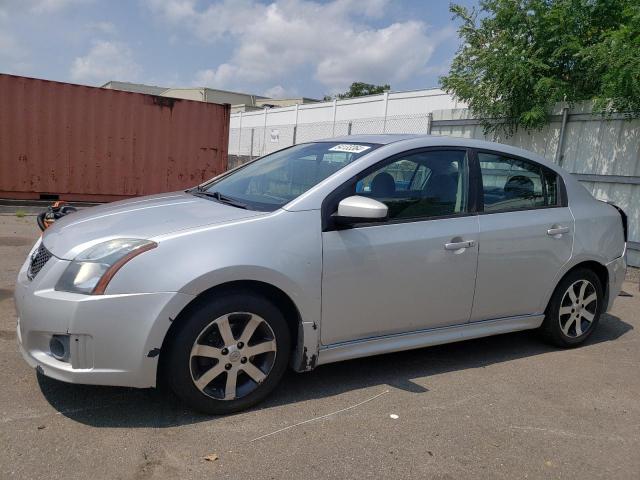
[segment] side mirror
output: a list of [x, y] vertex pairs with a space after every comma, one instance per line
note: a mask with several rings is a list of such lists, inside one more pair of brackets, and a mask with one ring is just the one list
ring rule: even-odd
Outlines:
[[388, 214], [388, 208], [385, 204], [373, 199], [356, 195], [345, 198], [339, 203], [337, 212], [333, 217], [338, 224], [347, 225], [357, 223], [382, 221], [386, 219]]

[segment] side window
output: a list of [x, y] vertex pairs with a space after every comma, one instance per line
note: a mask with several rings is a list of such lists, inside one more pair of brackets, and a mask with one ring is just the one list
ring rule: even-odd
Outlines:
[[545, 201], [547, 206], [558, 206], [560, 203], [558, 189], [558, 176], [556, 173], [549, 171], [544, 171], [545, 193]]
[[557, 175], [532, 162], [507, 157], [499, 155], [479, 152], [478, 156], [482, 177], [484, 208], [484, 212], [494, 212], [550, 206], [558, 205], [558, 182]]
[[357, 182], [356, 194], [376, 199], [389, 207], [389, 219], [429, 218], [456, 214], [466, 211], [467, 184], [466, 161], [466, 151], [430, 151], [411, 154], [387, 164], [371, 173]]

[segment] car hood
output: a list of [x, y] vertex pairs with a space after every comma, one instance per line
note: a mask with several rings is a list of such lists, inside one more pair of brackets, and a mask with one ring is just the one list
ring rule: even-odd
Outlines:
[[120, 201], [84, 209], [61, 218], [44, 232], [43, 241], [46, 248], [58, 258], [73, 259], [80, 252], [92, 245], [112, 238], [143, 238], [148, 239], [164, 234], [196, 227], [232, 221], [265, 214], [265, 212], [246, 210], [182, 192], [174, 192]]

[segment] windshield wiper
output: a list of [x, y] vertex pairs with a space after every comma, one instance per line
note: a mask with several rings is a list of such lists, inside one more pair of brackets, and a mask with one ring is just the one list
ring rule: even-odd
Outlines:
[[240, 202], [236, 200], [231, 197], [224, 195], [219, 192], [210, 192], [202, 190], [198, 190], [196, 194], [212, 198], [216, 200], [221, 203], [222, 203], [239, 208], [248, 209], [248, 205]]

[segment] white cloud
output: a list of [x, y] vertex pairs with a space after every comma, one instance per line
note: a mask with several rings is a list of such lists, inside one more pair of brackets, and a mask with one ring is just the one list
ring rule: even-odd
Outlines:
[[145, 0], [150, 9], [163, 20], [171, 24], [184, 26], [193, 32], [201, 40], [210, 41], [228, 32], [240, 33], [246, 28], [247, 22], [255, 22], [267, 7], [252, 0], [224, 0], [210, 5], [204, 10], [200, 11], [196, 10], [196, 2], [192, 0]]
[[382, 26], [371, 26], [371, 19], [375, 18], [378, 25], [383, 17], [389, 0], [334, 0], [326, 3], [310, 0], [275, 0], [268, 5], [254, 0], [223, 0], [202, 8], [193, 0], [145, 0], [152, 11], [164, 21], [193, 35], [203, 42], [215, 42], [224, 37], [231, 37], [235, 45], [228, 60], [224, 64], [196, 73], [196, 83], [223, 88], [232, 88], [281, 82], [302, 69], [313, 71], [316, 80], [332, 91], [344, 89], [353, 81], [360, 81], [393, 84], [425, 73], [426, 64], [441, 36], [440, 32], [430, 32], [422, 21], [388, 22]]
[[289, 98], [297, 97], [298, 93], [296, 89], [288, 89], [280, 85], [276, 85], [269, 88], [263, 92], [263, 96], [276, 99]]
[[70, 72], [71, 78], [75, 81], [96, 84], [101, 84], [111, 80], [131, 81], [137, 79], [141, 70], [140, 66], [135, 62], [132, 50], [124, 43], [112, 41], [97, 41], [86, 55], [75, 59], [72, 64]]
[[223, 88], [229, 84], [233, 79], [237, 72], [237, 68], [232, 65], [226, 64], [221, 64], [215, 69], [208, 69], [199, 71], [196, 73], [195, 84], [199, 86], [203, 86], [215, 88]]
[[425, 26], [419, 22], [394, 23], [383, 29], [352, 32], [343, 44], [337, 45], [336, 54], [327, 56], [321, 59], [317, 66], [316, 77], [320, 82], [330, 87], [343, 87], [358, 79], [378, 83], [403, 81], [414, 74], [420, 74], [435, 47], [425, 33]]
[[146, 0], [147, 4], [154, 12], [170, 22], [177, 22], [192, 17], [195, 13], [195, 1], [191, 0]]

